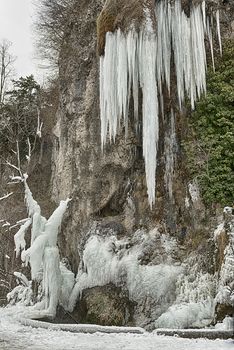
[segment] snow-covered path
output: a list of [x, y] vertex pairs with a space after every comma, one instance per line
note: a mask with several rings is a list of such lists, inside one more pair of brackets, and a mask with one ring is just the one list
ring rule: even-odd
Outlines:
[[24, 326], [19, 323], [11, 316], [7, 315], [4, 309], [0, 309], [0, 350], [74, 350], [72, 349], [81, 350], [171, 350], [175, 349], [182, 350], [231, 350], [234, 346], [232, 340], [214, 340], [216, 341], [201, 339], [185, 339], [176, 337], [160, 336], [152, 333], [138, 334], [107, 334], [99, 333], [91, 334], [73, 333], [62, 331], [57, 331], [48, 329], [34, 328], [28, 326]]

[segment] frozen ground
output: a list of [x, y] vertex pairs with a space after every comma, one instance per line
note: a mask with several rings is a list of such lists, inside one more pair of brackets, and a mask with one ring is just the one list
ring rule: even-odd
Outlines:
[[0, 309], [0, 350], [70, 350], [74, 349], [81, 350], [171, 350], [175, 349], [186, 350], [232, 350], [234, 345], [232, 340], [220, 340], [192, 339], [187, 339], [175, 337], [161, 336], [152, 333], [136, 334], [106, 334], [100, 333], [90, 334], [74, 333], [38, 328], [34, 328], [20, 324], [17, 320], [4, 309]]

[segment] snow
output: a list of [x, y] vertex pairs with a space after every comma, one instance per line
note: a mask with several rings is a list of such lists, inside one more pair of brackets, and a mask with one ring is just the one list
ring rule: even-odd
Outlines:
[[232, 214], [233, 210], [233, 208], [231, 207], [225, 206], [227, 207], [224, 207], [223, 213], [228, 214]]
[[[124, 33], [119, 29], [113, 33], [107, 31], [106, 36], [105, 55], [100, 57], [100, 100], [101, 136], [102, 150], [109, 136], [110, 142], [115, 141], [122, 119], [125, 127], [125, 133], [128, 134], [128, 122], [129, 102], [132, 94], [134, 103], [135, 130], [138, 130], [138, 107], [139, 87], [142, 91], [143, 151], [149, 204], [151, 208], [155, 202], [156, 175], [157, 161], [157, 153], [159, 134], [159, 124], [160, 104], [163, 115], [163, 98], [162, 87], [164, 82], [170, 94], [172, 52], [174, 57], [174, 67], [177, 84], [177, 93], [178, 103], [181, 110], [186, 95], [190, 98], [192, 109], [194, 109], [196, 100], [200, 98], [201, 94], [206, 92], [206, 71], [207, 67], [205, 45], [206, 35], [210, 43], [212, 60], [214, 65], [213, 43], [212, 39], [213, 17], [206, 16], [205, 1], [191, 6], [190, 17], [187, 17], [182, 9], [180, 0], [174, 2], [166, 1], [156, 1], [155, 13], [157, 26], [156, 31], [153, 25], [150, 10], [145, 6], [144, 13], [145, 18], [140, 31], [136, 30], [133, 23], [129, 24], [128, 30]], [[219, 19], [219, 11], [215, 15], [217, 33], [221, 52], [221, 41]]]
[[200, 196], [198, 185], [195, 181], [193, 183], [189, 183], [188, 187], [190, 196], [193, 203], [197, 202], [199, 200]]
[[157, 349], [162, 350], [170, 350], [174, 349], [187, 350], [230, 350], [233, 346], [232, 340], [226, 340], [188, 339], [176, 337], [160, 336], [155, 333], [131, 334], [119, 334], [111, 333], [113, 334], [98, 333], [92, 334], [74, 333], [66, 331], [38, 328], [34, 328], [20, 324], [10, 313], [17, 314], [16, 310], [0, 309], [0, 347], [6, 350], [62, 350], [66, 349], [71, 350], [75, 349], [78, 350], [153, 350]]
[[185, 199], [185, 207], [187, 210], [190, 206], [190, 204], [188, 196], [186, 196]]
[[46, 329], [48, 328], [56, 330], [63, 330], [76, 333], [90, 333], [90, 334], [99, 332], [106, 333], [127, 333], [142, 334], [146, 331], [143, 328], [139, 327], [132, 327], [104, 326], [92, 324], [48, 324], [47, 322], [37, 321], [34, 320], [21, 318], [17, 320], [23, 325], [38, 328], [42, 328]]

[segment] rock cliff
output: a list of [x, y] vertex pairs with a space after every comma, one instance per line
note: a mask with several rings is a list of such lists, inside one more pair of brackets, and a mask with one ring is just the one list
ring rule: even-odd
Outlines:
[[[190, 111], [188, 105], [180, 110], [177, 105], [175, 87], [170, 96], [164, 90], [164, 116], [159, 116], [159, 137], [157, 161], [156, 201], [151, 210], [148, 200], [141, 134], [135, 132], [133, 98], [129, 104], [129, 121], [127, 138], [123, 125], [119, 129], [115, 142], [107, 143], [102, 152], [99, 91], [99, 55], [104, 53], [106, 31], [127, 27], [126, 19], [130, 10], [128, 6], [121, 8], [122, 1], [86, 0], [75, 1], [73, 10], [66, 27], [59, 59], [59, 103], [53, 135], [52, 157], [46, 170], [52, 171], [50, 187], [53, 203], [68, 197], [72, 199], [64, 220], [59, 240], [61, 258], [68, 258], [73, 272], [78, 273], [77, 282], [81, 281], [72, 295], [72, 305], [73, 315], [79, 322], [93, 322], [108, 325], [140, 325], [151, 329], [157, 326], [165, 326], [169, 319], [164, 317], [169, 307], [177, 306], [171, 309], [171, 314], [176, 315], [182, 304], [186, 305], [182, 312], [184, 316], [191, 312], [187, 304], [192, 303], [192, 318], [187, 323], [175, 324], [174, 318], [168, 325], [172, 327], [198, 327], [211, 324], [215, 315], [214, 306], [218, 277], [225, 258], [225, 248], [213, 240], [213, 232], [222, 217], [221, 205], [210, 209], [204, 205], [196, 179], [192, 178], [187, 163], [187, 157], [183, 144], [189, 131], [189, 117]], [[231, 36], [231, 7], [227, 4], [228, 10], [222, 14], [222, 36]], [[139, 0], [132, 17], [139, 15], [138, 26], [141, 22], [143, 0]], [[225, 232], [218, 237], [222, 245], [228, 246], [228, 240]], [[182, 1], [184, 11], [189, 14], [186, 1]], [[142, 124], [142, 114], [139, 108], [139, 123]], [[143, 103], [141, 91], [139, 97], [139, 106]], [[218, 39], [215, 43], [215, 54], [218, 46]], [[148, 6], [152, 6], [152, 1], [146, 1]], [[44, 196], [49, 189], [45, 185]], [[104, 19], [105, 29], [100, 23]], [[101, 12], [98, 23], [97, 31], [97, 18]], [[208, 5], [216, 1], [207, 1]], [[171, 80], [175, 85], [175, 76]], [[202, 2], [193, 0], [194, 4]], [[48, 155], [51, 149], [49, 145]]]

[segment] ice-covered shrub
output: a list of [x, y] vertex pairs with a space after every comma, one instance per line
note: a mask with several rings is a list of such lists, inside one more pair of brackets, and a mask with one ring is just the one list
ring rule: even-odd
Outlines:
[[10, 305], [17, 304], [21, 304], [26, 306], [33, 305], [33, 296], [32, 285], [32, 281], [29, 281], [25, 275], [20, 272], [14, 272], [14, 276], [16, 277], [17, 283], [18, 284], [12, 291], [7, 294], [7, 300]]
[[215, 277], [209, 274], [204, 274], [200, 272], [195, 276], [190, 276], [185, 275], [179, 276], [177, 283], [177, 290], [176, 292], [177, 296], [175, 304], [173, 305], [163, 314], [156, 320], [155, 325], [158, 328], [190, 328], [188, 327], [200, 328], [209, 325], [213, 320], [215, 308], [215, 302], [214, 300], [216, 288], [216, 281]]
[[29, 286], [19, 285], [15, 287], [12, 291], [7, 294], [7, 300], [10, 305], [18, 304], [22, 304], [26, 306], [34, 305], [33, 304], [33, 294], [31, 284]]

